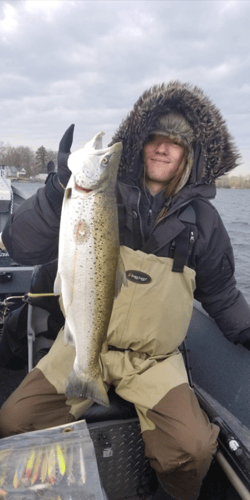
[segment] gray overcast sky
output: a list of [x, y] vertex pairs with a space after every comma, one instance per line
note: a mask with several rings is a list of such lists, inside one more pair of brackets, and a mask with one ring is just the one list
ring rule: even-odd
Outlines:
[[76, 124], [74, 141], [72, 151], [81, 147], [100, 130], [105, 131], [104, 146], [108, 143], [115, 130], [143, 91], [153, 84], [176, 79], [189, 82], [202, 87], [220, 109], [243, 156], [242, 174], [250, 171], [250, 1], [176, 0], [131, 1], [114, 0], [110, 1], [60, 0], [0, 0], [0, 58], [1, 62], [0, 81], [0, 140], [15, 146], [22, 145], [36, 149], [42, 145], [47, 148], [57, 150], [60, 139], [67, 127], [72, 123]]

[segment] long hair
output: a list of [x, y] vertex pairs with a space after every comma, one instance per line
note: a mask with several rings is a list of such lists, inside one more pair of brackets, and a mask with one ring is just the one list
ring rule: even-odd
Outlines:
[[178, 169], [168, 181], [166, 181], [165, 186], [166, 198], [172, 197], [176, 192], [182, 177], [187, 164], [188, 155], [188, 151], [186, 147], [184, 146], [183, 145], [184, 150], [179, 162]]

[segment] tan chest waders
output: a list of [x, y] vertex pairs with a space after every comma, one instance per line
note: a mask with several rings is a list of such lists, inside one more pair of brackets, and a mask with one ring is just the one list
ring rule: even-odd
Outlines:
[[[144, 384], [150, 384], [152, 397], [151, 408], [166, 390], [187, 380], [184, 364], [178, 349], [186, 335], [192, 313], [193, 293], [195, 286], [195, 272], [185, 266], [183, 273], [172, 273], [172, 259], [161, 257], [139, 251], [134, 251], [126, 247], [121, 247], [121, 256], [123, 260], [127, 276], [127, 287], [123, 286], [119, 296], [115, 299], [107, 337], [112, 350], [100, 355], [100, 363], [104, 381], [109, 385], [115, 385], [119, 394], [130, 401], [145, 404], [149, 403], [147, 391], [142, 392], [138, 386], [133, 397], [131, 390], [136, 380], [135, 375], [144, 372]], [[37, 365], [47, 379], [56, 389], [59, 394], [64, 394], [66, 383], [74, 361], [75, 351], [73, 346], [64, 346], [63, 331], [60, 331], [56, 340], [49, 353]], [[78, 419], [82, 411], [92, 403], [79, 399], [67, 400], [72, 412]], [[145, 373], [154, 365], [153, 379], [150, 373]], [[161, 366], [155, 368], [159, 361]]]
[[182, 274], [172, 272], [173, 260], [169, 258], [159, 257], [139, 251], [134, 251], [126, 247], [121, 247], [121, 253], [124, 263], [128, 281], [128, 287], [122, 287], [122, 291], [115, 300], [108, 332], [108, 343], [122, 349], [131, 349], [135, 351], [144, 352], [150, 355], [165, 355], [174, 351], [184, 340], [192, 314], [193, 302], [193, 294], [195, 287], [195, 271], [185, 266]]

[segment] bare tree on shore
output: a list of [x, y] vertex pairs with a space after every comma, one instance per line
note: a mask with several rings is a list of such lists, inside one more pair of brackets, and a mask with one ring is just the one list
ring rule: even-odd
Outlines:
[[7, 143], [7, 144], [0, 140], [0, 164], [9, 167], [16, 167], [18, 171], [24, 169], [26, 172], [26, 177], [29, 177], [41, 172], [47, 172], [47, 164], [51, 159], [56, 165], [57, 159], [57, 152], [49, 149], [48, 150], [42, 145], [36, 152], [27, 146], [22, 146], [14, 147]]

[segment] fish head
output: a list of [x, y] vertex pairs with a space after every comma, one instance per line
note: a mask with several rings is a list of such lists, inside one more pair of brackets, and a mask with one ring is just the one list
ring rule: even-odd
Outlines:
[[122, 143], [116, 143], [110, 147], [103, 149], [102, 146], [102, 138], [105, 132], [100, 132], [82, 148], [70, 154], [68, 161], [68, 166], [72, 173], [74, 180], [75, 188], [87, 192], [103, 188], [108, 186], [110, 187], [115, 185], [119, 165], [122, 152]]

